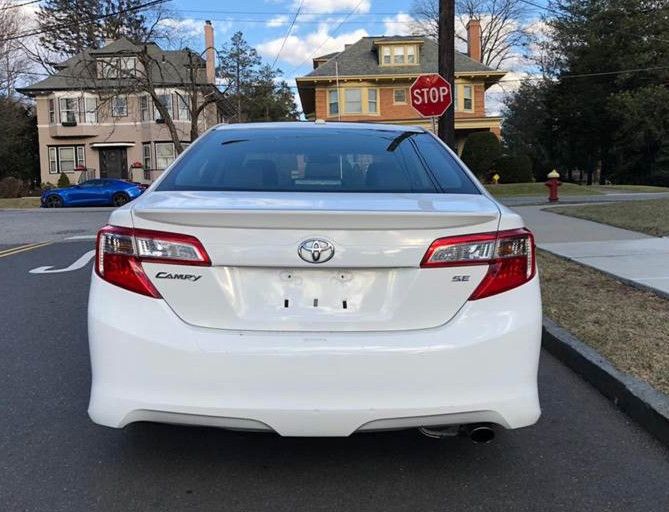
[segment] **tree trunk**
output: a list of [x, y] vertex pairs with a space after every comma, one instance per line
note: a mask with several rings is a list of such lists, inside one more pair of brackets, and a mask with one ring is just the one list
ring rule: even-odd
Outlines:
[[[438, 70], [440, 75], [453, 87], [455, 86], [454, 73], [454, 65], [455, 51], [454, 47], [455, 21], [455, 15], [454, 0], [439, 0], [439, 66]], [[438, 127], [438, 137], [456, 151], [454, 124], [455, 109], [452, 104], [439, 120]]]

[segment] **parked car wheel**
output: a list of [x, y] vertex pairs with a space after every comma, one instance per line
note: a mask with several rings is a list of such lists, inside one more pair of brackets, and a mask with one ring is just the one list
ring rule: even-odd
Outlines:
[[61, 197], [57, 195], [54, 194], [47, 197], [45, 201], [45, 204], [47, 208], [61, 208], [63, 205], [63, 201]]
[[113, 196], [112, 201], [113, 205], [117, 207], [118, 207], [122, 206], [128, 202], [129, 202], [130, 198], [124, 193], [118, 193]]

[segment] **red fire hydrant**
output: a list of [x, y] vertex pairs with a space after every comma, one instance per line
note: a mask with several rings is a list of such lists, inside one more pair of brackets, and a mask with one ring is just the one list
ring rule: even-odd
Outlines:
[[549, 202], [555, 202], [559, 201], [558, 192], [558, 187], [562, 184], [559, 180], [560, 175], [556, 170], [552, 170], [547, 176], [548, 179], [545, 184], [549, 189], [549, 196], [548, 198]]

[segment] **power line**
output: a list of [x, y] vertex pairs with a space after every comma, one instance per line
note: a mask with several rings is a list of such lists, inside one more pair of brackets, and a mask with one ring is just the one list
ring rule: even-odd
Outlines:
[[280, 47], [275, 57], [271, 67], [274, 68], [279, 57], [287, 41], [287, 40], [291, 33], [294, 26], [295, 22], [301, 11], [304, 0], [301, 0], [296, 11], [291, 23], [288, 29]]
[[559, 12], [548, 5], [544, 5], [538, 4], [529, 0], [519, 0], [520, 2], [533, 7], [537, 8], [537, 9], [546, 11], [551, 12], [555, 14], [559, 14]]
[[[259, 15], [288, 15], [293, 14], [293, 11], [244, 11], [207, 9], [208, 10], [186, 9], [180, 9], [181, 12], [203, 13], [207, 14], [211, 13], [228, 14]], [[347, 11], [339, 12], [334, 11], [330, 12], [322, 11], [323, 12], [310, 11], [302, 13], [303, 16], [339, 16], [349, 14]], [[397, 11], [374, 11], [376, 12], [362, 13], [358, 13], [358, 16], [369, 16], [386, 15], [390, 16], [398, 14]]]
[[29, 5], [41, 2], [43, 0], [33, 0], [19, 4], [13, 4], [6, 6], [1, 10], [3, 11], [18, 8]]
[[[110, 13], [95, 16], [91, 19], [85, 22], [89, 22], [107, 18], [126, 13], [144, 9], [170, 1], [171, 0], [152, 0], [150, 1], [136, 6], [123, 9]], [[61, 23], [59, 24], [55, 24], [45, 29], [31, 31], [0, 39], [0, 43], [38, 35], [70, 25], [70, 23]]]

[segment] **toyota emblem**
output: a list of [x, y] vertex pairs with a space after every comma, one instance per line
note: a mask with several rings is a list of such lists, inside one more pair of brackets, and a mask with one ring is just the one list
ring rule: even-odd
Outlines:
[[309, 263], [313, 263], [318, 264], [328, 262], [334, 255], [334, 247], [332, 243], [326, 240], [320, 239], [310, 239], [301, 243], [298, 248], [298, 254], [300, 258]]

